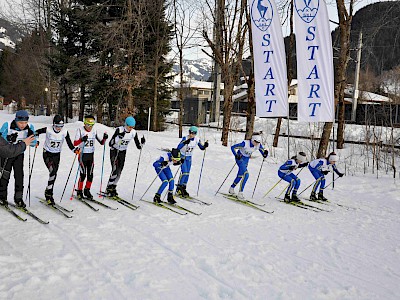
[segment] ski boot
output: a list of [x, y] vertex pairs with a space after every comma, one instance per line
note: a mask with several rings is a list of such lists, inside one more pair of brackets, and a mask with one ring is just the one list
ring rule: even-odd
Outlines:
[[292, 202], [300, 202], [300, 200], [297, 195], [298, 194], [293, 193], [291, 199]]
[[234, 187], [230, 187], [228, 193], [231, 195], [235, 195]]
[[284, 202], [288, 202], [287, 203], [291, 202], [290, 194], [285, 194], [284, 198]]
[[153, 199], [153, 202], [156, 203], [161, 203], [161, 198], [160, 197], [161, 195], [157, 193], [156, 193]]
[[26, 206], [26, 205], [22, 199], [16, 199], [14, 200], [16, 207], [22, 208], [25, 208]]
[[182, 187], [183, 197], [187, 197], [186, 198], [190, 197], [189, 193], [187, 192], [186, 187], [184, 184]]
[[318, 194], [318, 200], [325, 201], [329, 200], [325, 197], [324, 198], [323, 191], [320, 191]]
[[184, 197], [183, 186], [178, 184], [176, 188], [176, 194], [180, 196]]
[[176, 202], [173, 196], [173, 193], [172, 192], [168, 192], [167, 200], [169, 204], [175, 204]]
[[84, 198], [83, 193], [83, 191], [81, 190], [76, 190], [77, 194], [76, 197], [79, 199], [83, 199]]
[[108, 197], [114, 197], [118, 196], [118, 193], [116, 191], [116, 187], [114, 185], [111, 185], [107, 186], [107, 188], [105, 192], [106, 193]]
[[245, 200], [243, 193], [244, 192], [238, 192], [237, 199], [241, 200]]
[[46, 189], [45, 192], [45, 198], [47, 202], [48, 205], [53, 205], [55, 204], [53, 196], [53, 193], [49, 190]]
[[5, 206], [9, 205], [8, 204], [8, 201], [4, 199], [0, 199], [0, 205]]
[[315, 192], [312, 192], [310, 196], [310, 201], [317, 201], [318, 199]]
[[84, 197], [89, 200], [93, 200], [93, 197], [91, 193], [90, 194], [90, 189], [86, 188], [85, 187], [83, 194], [84, 192]]

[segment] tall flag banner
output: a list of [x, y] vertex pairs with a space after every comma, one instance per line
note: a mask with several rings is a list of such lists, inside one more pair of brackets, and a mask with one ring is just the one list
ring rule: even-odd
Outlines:
[[326, 5], [323, 0], [294, 0], [296, 13], [294, 13], [295, 17], [296, 42], [297, 60], [298, 94], [298, 122], [334, 122], [334, 83], [333, 54], [331, 36]]
[[250, 11], [252, 23], [252, 34], [254, 57], [255, 93], [256, 105], [256, 115], [259, 117], [286, 117], [288, 114], [288, 88], [287, 81], [286, 60], [283, 36], [277, 9], [274, 0], [253, 0]]

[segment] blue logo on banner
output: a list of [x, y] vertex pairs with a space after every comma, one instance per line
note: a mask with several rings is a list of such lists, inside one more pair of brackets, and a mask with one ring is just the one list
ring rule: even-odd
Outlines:
[[269, 27], [272, 21], [273, 15], [273, 9], [271, 4], [269, 0], [253, 0], [250, 13], [253, 21], [256, 27], [260, 29], [262, 31], [266, 31]]
[[313, 21], [317, 14], [318, 13], [319, 5], [320, 0], [295, 0], [295, 4], [296, 10], [299, 16], [304, 22], [309, 23]]

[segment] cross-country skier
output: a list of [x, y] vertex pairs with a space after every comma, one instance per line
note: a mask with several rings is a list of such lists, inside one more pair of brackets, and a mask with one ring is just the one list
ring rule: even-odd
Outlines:
[[[94, 199], [90, 191], [93, 179], [94, 160], [95, 142], [96, 139], [102, 146], [106, 141], [109, 135], [104, 132], [102, 140], [98, 137], [97, 132], [93, 127], [95, 124], [95, 118], [91, 115], [87, 115], [84, 119], [84, 126], [77, 129], [75, 137], [74, 146], [80, 145], [81, 151], [79, 157], [80, 173], [80, 177], [78, 182], [77, 197], [80, 199], [84, 198], [90, 199]], [[82, 193], [84, 181], [87, 176], [84, 192]]]
[[169, 165], [180, 165], [185, 161], [181, 157], [179, 149], [173, 149], [169, 152], [163, 153], [158, 160], [153, 163], [153, 166], [160, 179], [162, 183], [154, 197], [153, 200], [156, 204], [161, 202], [161, 195], [163, 191], [168, 184], [168, 196], [167, 201], [172, 204], [176, 203], [173, 196], [174, 183], [174, 179]]
[[116, 186], [120, 178], [124, 166], [126, 155], [126, 151], [131, 140], [134, 139], [136, 147], [140, 150], [145, 142], [144, 136], [142, 136], [140, 142], [137, 134], [134, 128], [136, 124], [134, 117], [130, 116], [125, 119], [125, 125], [117, 128], [116, 129], [109, 143], [110, 149], [110, 158], [112, 169], [107, 188], [105, 193], [110, 197], [115, 197], [119, 195], [116, 190]]
[[[0, 183], [0, 199], [7, 202], [7, 191], [11, 170], [14, 169], [15, 188], [14, 201], [17, 207], [27, 207], [23, 200], [23, 192], [24, 188], [23, 183], [24, 172], [23, 168], [24, 156], [23, 152], [17, 156], [12, 158], [2, 158], [1, 161], [3, 171]], [[4, 139], [5, 139], [11, 143], [16, 144], [21, 142], [29, 136], [34, 135], [34, 126], [28, 123], [29, 117], [28, 111], [21, 110], [16, 112], [15, 118], [11, 123], [5, 122], [1, 128], [0, 131]], [[30, 144], [31, 147], [36, 147], [38, 143], [35, 138]]]
[[297, 192], [300, 186], [301, 180], [292, 172], [298, 168], [302, 168], [308, 165], [306, 154], [303, 152], [299, 152], [297, 155], [288, 160], [282, 165], [280, 167], [278, 171], [278, 176], [289, 183], [284, 199], [285, 202], [289, 202], [293, 201], [297, 202], [301, 200], [297, 197]]
[[66, 140], [68, 147], [76, 154], [80, 153], [79, 147], [74, 147], [69, 134], [67, 130], [63, 128], [64, 124], [63, 118], [59, 115], [55, 115], [53, 119], [53, 125], [36, 130], [35, 135], [46, 133], [46, 138], [43, 147], [43, 159], [45, 164], [49, 171], [49, 177], [47, 186], [45, 190], [45, 196], [46, 200], [49, 205], [54, 205], [53, 191], [54, 185], [56, 179], [60, 161], [60, 156], [64, 139]]
[[195, 126], [191, 126], [189, 129], [189, 136], [184, 136], [176, 148], [180, 151], [182, 159], [184, 157], [184, 162], [181, 166], [181, 173], [178, 184], [176, 189], [176, 193], [183, 197], [188, 197], [190, 196], [186, 189], [186, 188], [190, 173], [192, 161], [192, 154], [197, 145], [201, 150], [205, 150], [209, 145], [207, 141], [203, 144], [201, 143], [200, 138], [196, 136], [199, 129]]
[[237, 184], [241, 181], [240, 187], [237, 198], [241, 200], [244, 200], [243, 190], [248, 179], [249, 175], [247, 168], [249, 160], [253, 152], [258, 150], [262, 155], [265, 159], [268, 155], [268, 150], [264, 149], [261, 143], [261, 135], [255, 135], [249, 140], [245, 140], [240, 143], [231, 146], [231, 150], [235, 158], [236, 163], [238, 166], [238, 172], [236, 177], [229, 190], [229, 194], [236, 195], [234, 190]]
[[[327, 158], [322, 158], [311, 161], [308, 166], [309, 170], [316, 180], [315, 184], [314, 184], [312, 192], [309, 199], [314, 201], [319, 200], [325, 201], [328, 199], [324, 197], [323, 193], [325, 186], [325, 177], [330, 171], [330, 165], [332, 168], [339, 177], [344, 176], [344, 173], [339, 172], [335, 164], [338, 160], [338, 157], [335, 152], [331, 152]], [[316, 193], [319, 186], [319, 192], [317, 198]]]

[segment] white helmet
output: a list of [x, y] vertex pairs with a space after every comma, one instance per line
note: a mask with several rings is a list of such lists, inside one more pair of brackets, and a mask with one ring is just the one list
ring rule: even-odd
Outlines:
[[296, 159], [302, 163], [307, 161], [307, 157], [305, 153], [304, 152], [300, 152], [296, 155]]
[[259, 143], [261, 143], [261, 135], [253, 135], [251, 139], [253, 141]]
[[331, 162], [337, 162], [339, 158], [337, 154], [335, 152], [331, 152], [328, 156], [328, 161]]

